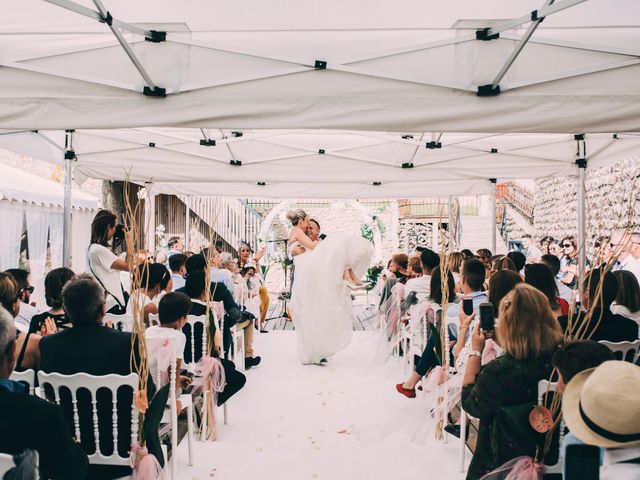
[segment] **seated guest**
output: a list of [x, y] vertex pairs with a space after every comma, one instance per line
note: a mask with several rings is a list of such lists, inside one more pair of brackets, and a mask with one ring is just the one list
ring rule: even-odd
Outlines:
[[158, 314], [160, 325], [155, 326], [151, 326], [145, 330], [145, 338], [152, 339], [157, 338], [162, 339], [173, 340], [176, 348], [176, 360], [177, 358], [176, 373], [177, 388], [186, 388], [192, 383], [189, 377], [180, 375], [181, 370], [184, 360], [184, 354], [186, 343], [186, 338], [182, 330], [187, 321], [187, 316], [191, 309], [191, 301], [188, 296], [182, 293], [174, 292], [170, 292], [163, 296], [158, 305]]
[[481, 248], [476, 251], [476, 258], [484, 264], [486, 271], [490, 271], [493, 254], [490, 250], [485, 248]]
[[510, 258], [505, 256], [502, 256], [492, 262], [492, 272], [494, 273], [503, 270], [510, 270], [515, 272], [519, 272], [518, 271], [514, 263]]
[[163, 281], [166, 285], [171, 276], [163, 264], [155, 263], [146, 264], [138, 265], [140, 280], [140, 288], [139, 292], [132, 291], [130, 300], [127, 305], [127, 313], [131, 314], [137, 299], [144, 311], [144, 322], [148, 324], [148, 315], [158, 313], [156, 304], [152, 301], [161, 293]]
[[[84, 274], [71, 279], [65, 286], [62, 293], [64, 309], [74, 327], [44, 338], [40, 343], [40, 351], [42, 360], [41, 369], [46, 372], [53, 372], [69, 375], [84, 373], [98, 376], [111, 374], [126, 375], [132, 373], [132, 350], [138, 356], [138, 347], [132, 345], [131, 333], [118, 331], [102, 325], [106, 309], [104, 290], [90, 275]], [[132, 392], [121, 388], [118, 393], [118, 453], [127, 457], [131, 442], [131, 414]], [[99, 425], [99, 441], [102, 452], [108, 455], [113, 451], [112, 405], [110, 392], [102, 390], [97, 393]], [[81, 390], [77, 394], [79, 415], [82, 420], [80, 425], [82, 445], [91, 454], [95, 449], [90, 399], [87, 391]], [[131, 474], [129, 467], [92, 465], [90, 478], [115, 478]], [[147, 448], [163, 466], [164, 462], [157, 431], [147, 441]], [[69, 425], [73, 425], [73, 415], [70, 406], [70, 395], [60, 396]], [[150, 377], [147, 386], [149, 401], [154, 397], [155, 387]]]
[[[246, 377], [235, 369], [235, 365], [230, 361], [221, 357], [221, 337], [213, 315], [210, 311], [209, 334], [209, 338], [213, 339], [209, 344], [212, 350], [206, 353], [219, 359], [224, 369], [225, 373], [226, 385], [224, 390], [218, 396], [218, 405], [221, 405], [229, 398], [243, 387], [246, 381]], [[207, 310], [205, 302], [206, 299], [205, 278], [204, 272], [199, 271], [191, 274], [187, 277], [186, 286], [186, 291], [191, 300], [191, 306], [190, 315], [200, 316], [205, 315]], [[202, 356], [202, 349], [201, 342], [194, 342], [194, 361], [198, 361]], [[184, 358], [191, 359], [191, 344], [188, 340], [185, 347]], [[191, 339], [191, 325], [185, 324], [182, 330], [187, 337]], [[200, 324], [196, 324], [195, 338], [201, 338], [202, 333]]]
[[[557, 370], [558, 374], [557, 389], [563, 395], [566, 386], [573, 378], [577, 374], [585, 370], [594, 368], [607, 361], [615, 359], [613, 352], [604, 345], [594, 341], [589, 340], [567, 341], [554, 353], [553, 360], [553, 365]], [[561, 457], [566, 459], [566, 447], [569, 445], [582, 443], [572, 432], [568, 432], [564, 437], [561, 447], [562, 451]]]
[[29, 329], [29, 333], [40, 333], [46, 319], [49, 318], [55, 322], [57, 329], [69, 328], [71, 326], [70, 322], [66, 319], [62, 299], [62, 289], [66, 283], [75, 275], [73, 271], [67, 268], [62, 267], [51, 270], [46, 276], [44, 282], [46, 303], [51, 308], [46, 312], [33, 316], [31, 322]]
[[617, 256], [617, 262], [613, 270], [623, 270], [631, 272], [637, 279], [640, 284], [640, 263], [634, 256], [634, 254], [637, 250], [637, 243], [634, 242], [632, 234], [623, 230], [618, 230], [612, 236], [610, 245], [613, 250], [613, 254]]
[[540, 258], [544, 253], [534, 244], [531, 234], [523, 234], [522, 237], [522, 244], [524, 248], [524, 253], [526, 260], [527, 263], [535, 263], [539, 262]]
[[640, 324], [640, 286], [636, 277], [630, 272], [623, 269], [613, 272], [618, 282], [618, 291], [615, 302], [611, 306], [612, 313], [620, 315], [633, 320]]
[[[432, 368], [438, 365], [439, 361], [440, 352], [435, 352], [435, 339], [430, 335], [426, 343], [425, 349], [415, 363], [416, 367], [414, 371], [407, 380], [400, 384], [396, 384], [396, 390], [401, 394], [409, 398], [416, 398], [415, 386], [428, 372]], [[441, 267], [439, 266], [431, 270], [430, 283], [430, 296], [428, 300], [431, 304], [430, 309], [434, 316], [429, 320], [436, 325], [436, 329], [439, 331], [441, 327], [443, 294], [441, 275]], [[448, 272], [447, 286], [448, 290], [449, 307], [451, 307], [457, 299], [455, 292], [455, 283], [452, 273]]]
[[421, 275], [408, 279], [405, 285], [405, 292], [407, 295], [411, 292], [415, 292], [419, 301], [423, 300], [429, 297], [430, 292], [431, 274], [434, 269], [440, 265], [440, 256], [430, 249], [424, 249], [420, 254], [419, 259]]
[[235, 284], [233, 276], [234, 276], [236, 263], [235, 260], [231, 254], [227, 252], [220, 254], [215, 250], [211, 252], [212, 256], [212, 262], [210, 278], [213, 283], [223, 283], [235, 298]]
[[184, 287], [185, 281], [184, 277], [186, 273], [186, 269], [185, 265], [187, 258], [184, 254], [180, 253], [176, 253], [169, 257], [169, 267], [171, 271], [171, 278], [173, 281], [173, 286], [174, 290]]
[[419, 255], [415, 255], [409, 258], [409, 262], [408, 275], [410, 279], [418, 278], [422, 276], [421, 260]]
[[25, 449], [32, 449], [38, 452], [41, 478], [59, 480], [73, 479], [82, 480], [88, 477], [88, 459], [82, 447], [72, 439], [69, 428], [65, 420], [61, 407], [29, 394], [24, 385], [9, 379], [14, 368], [18, 353], [16, 341], [16, 330], [12, 316], [0, 306], [0, 453], [18, 454]]
[[393, 255], [389, 265], [389, 269], [394, 275], [397, 281], [404, 284], [408, 278], [408, 265], [409, 259], [408, 255], [402, 253], [398, 253]]
[[[469, 259], [464, 262], [461, 276], [462, 292], [462, 298], [471, 298], [473, 303], [473, 311], [479, 319], [479, 305], [487, 300], [487, 294], [482, 290], [485, 280], [486, 270], [484, 265], [480, 260], [474, 259]], [[460, 302], [447, 310], [446, 317], [451, 339], [458, 339], [458, 317], [464, 303]]]
[[[215, 302], [223, 302], [225, 313], [225, 317], [224, 321], [225, 327], [230, 327], [236, 324], [242, 317], [242, 313], [239, 307], [233, 298], [232, 294], [223, 283], [210, 282], [210, 290], [211, 300]], [[186, 277], [198, 271], [204, 272], [207, 267], [207, 260], [203, 254], [190, 256], [186, 261], [185, 266], [187, 273]], [[218, 269], [220, 257], [216, 251], [212, 251], [212, 262]], [[175, 290], [179, 292], [186, 293], [186, 284], [185, 287]], [[225, 349], [226, 351], [228, 339], [224, 338]]]
[[518, 273], [521, 273], [525, 266], [527, 262], [527, 258], [522, 252], [516, 251], [511, 251], [507, 253], [507, 258], [511, 259]]
[[[235, 324], [228, 325], [225, 318], [223, 326], [223, 343], [227, 351], [226, 346], [229, 342], [228, 340], [231, 335], [232, 328], [237, 330], [244, 329], [244, 344], [245, 366], [248, 369], [261, 363], [261, 356], [253, 356], [253, 325], [251, 320], [242, 320]], [[186, 280], [185, 291], [190, 298], [200, 301], [194, 303], [192, 307], [191, 315], [204, 315], [206, 311], [206, 306], [202, 303], [205, 299], [205, 294], [204, 285], [205, 281], [204, 272], [198, 271], [188, 275]], [[216, 322], [209, 322], [213, 324]]]
[[[40, 365], [40, 355], [39, 344], [41, 337], [36, 334], [19, 332], [16, 341], [18, 355], [15, 368], [16, 371], [23, 371], [30, 368], [38, 369]], [[19, 311], [25, 304], [21, 302], [17, 283], [12, 275], [3, 271], [0, 275], [0, 303], [5, 310], [14, 318], [18, 315]], [[45, 322], [47, 333], [55, 333], [55, 325], [52, 320]]]
[[460, 273], [464, 259], [463, 253], [459, 252], [453, 252], [446, 255], [446, 261], [451, 272], [454, 278], [456, 285], [456, 292], [459, 293], [461, 288], [459, 283], [460, 279]]
[[[560, 319], [562, 325], [568, 337], [572, 338], [578, 334], [581, 338], [588, 338], [596, 341], [607, 340], [612, 342], [633, 341], [638, 340], [638, 324], [633, 320], [613, 313], [610, 308], [617, 295], [618, 285], [616, 278], [611, 272], [607, 272], [602, 277], [601, 268], [594, 268], [587, 275], [581, 292], [582, 303], [588, 312], [580, 312], [569, 329], [567, 322]], [[598, 286], [602, 282], [601, 296]], [[591, 318], [587, 318], [589, 311]]]
[[556, 284], [555, 279], [550, 269], [542, 263], [530, 264], [525, 266], [525, 282], [541, 291], [547, 298], [554, 314], [558, 318], [569, 315], [569, 303], [559, 297], [559, 293]]
[[551, 359], [553, 352], [562, 341], [563, 337], [561, 329], [549, 306], [546, 297], [536, 289], [526, 284], [520, 284], [500, 301], [495, 333], [497, 341], [505, 352], [501, 356], [483, 366], [481, 360], [486, 341], [485, 334], [478, 323], [472, 335], [472, 347], [464, 374], [461, 406], [467, 413], [479, 419], [479, 431], [477, 445], [467, 473], [467, 480], [476, 479], [521, 455], [534, 456], [537, 446], [535, 438], [521, 438], [515, 434], [509, 435], [513, 430], [501, 425], [502, 417], [500, 413], [502, 407], [536, 403], [538, 381], [549, 377], [553, 369]]
[[17, 283], [19, 299], [21, 303], [19, 312], [15, 318], [16, 328], [22, 332], [28, 332], [31, 320], [33, 316], [41, 313], [41, 310], [35, 307], [35, 303], [31, 304], [30, 301], [30, 297], [34, 290], [34, 288], [30, 283], [30, 274], [26, 270], [15, 268], [6, 270], [6, 273], [11, 274]]
[[562, 414], [567, 426], [573, 435], [586, 444], [606, 449], [604, 457], [604, 465], [600, 468], [599, 477], [602, 480], [640, 479], [640, 403], [637, 398], [640, 387], [640, 367], [629, 362], [611, 360], [605, 362], [594, 368], [588, 369], [576, 374], [565, 387], [562, 402]]
[[570, 305], [574, 298], [573, 294], [573, 290], [559, 280], [558, 277], [560, 270], [561, 265], [560, 260], [556, 255], [550, 254], [546, 254], [541, 257], [541, 263], [547, 266], [553, 274], [559, 294], [559, 297], [563, 299]]

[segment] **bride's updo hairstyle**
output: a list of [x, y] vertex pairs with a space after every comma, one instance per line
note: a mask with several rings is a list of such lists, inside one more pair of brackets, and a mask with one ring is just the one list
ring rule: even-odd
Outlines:
[[308, 217], [307, 216], [306, 212], [301, 209], [297, 209], [295, 210], [291, 210], [287, 212], [287, 217], [291, 222], [292, 226], [297, 226], [300, 221], [304, 220]]

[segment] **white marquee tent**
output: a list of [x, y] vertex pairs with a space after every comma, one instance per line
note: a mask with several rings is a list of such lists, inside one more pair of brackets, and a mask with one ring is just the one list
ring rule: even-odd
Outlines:
[[356, 197], [418, 196], [471, 194], [490, 191], [492, 178], [530, 178], [577, 173], [576, 161], [626, 159], [636, 150], [640, 125], [640, 4], [633, 0], [548, 0], [443, 2], [408, 0], [381, 2], [294, 1], [233, 3], [105, 0], [24, 0], [0, 5], [0, 128], [9, 129], [0, 141], [18, 143], [17, 151], [38, 149], [40, 158], [61, 160], [60, 141], [49, 130], [77, 129], [66, 135], [67, 171], [97, 178], [122, 179], [129, 170], [133, 181], [153, 183], [155, 192], [221, 195]]

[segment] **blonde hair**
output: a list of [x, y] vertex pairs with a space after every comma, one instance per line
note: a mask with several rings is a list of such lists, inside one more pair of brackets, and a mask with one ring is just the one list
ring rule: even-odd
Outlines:
[[299, 222], [304, 220], [308, 218], [307, 214], [304, 210], [300, 209], [295, 209], [297, 210], [291, 210], [287, 212], [287, 217], [291, 222], [292, 226], [297, 226]]
[[0, 272], [0, 303], [8, 312], [14, 316], [16, 315], [15, 309], [14, 307], [17, 299], [18, 289], [18, 285], [14, 277], [10, 273], [4, 272]]
[[446, 260], [448, 264], [450, 271], [456, 273], [460, 273], [460, 269], [464, 260], [464, 255], [460, 252], [452, 252], [446, 256]]
[[504, 297], [500, 303], [496, 333], [500, 346], [508, 353], [518, 360], [538, 357], [544, 354], [551, 353], [563, 340], [562, 330], [549, 305], [547, 297], [537, 289], [527, 284], [518, 284], [513, 290]]

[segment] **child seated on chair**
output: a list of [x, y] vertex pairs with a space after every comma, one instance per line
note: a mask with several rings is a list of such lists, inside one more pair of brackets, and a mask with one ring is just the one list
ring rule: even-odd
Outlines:
[[[182, 293], [172, 292], [163, 296], [158, 305], [159, 326], [152, 326], [146, 329], [145, 334], [146, 338], [151, 338], [172, 339], [175, 341], [177, 362], [176, 369], [176, 388], [186, 389], [191, 383], [191, 379], [187, 376], [180, 375], [186, 341], [186, 337], [182, 331], [183, 327], [187, 321], [187, 316], [191, 309], [191, 301], [188, 296]], [[180, 405], [178, 405], [178, 410], [181, 410]]]

